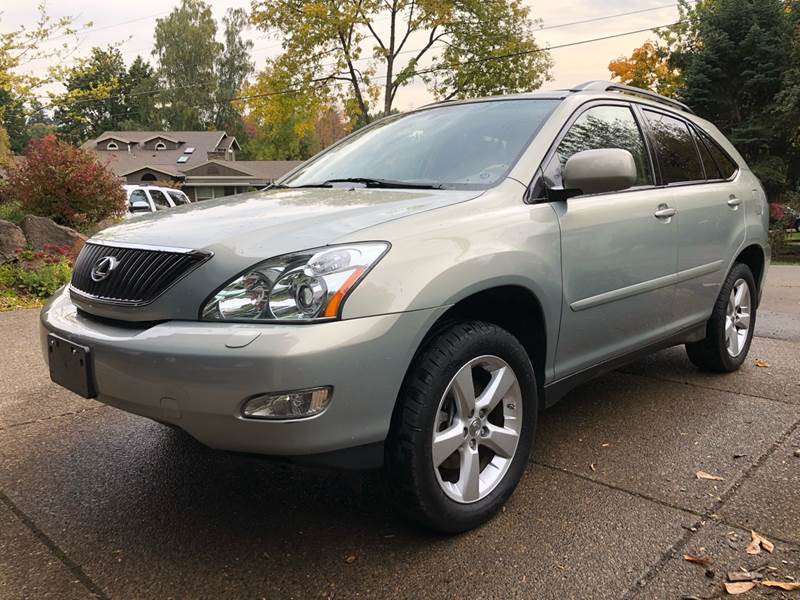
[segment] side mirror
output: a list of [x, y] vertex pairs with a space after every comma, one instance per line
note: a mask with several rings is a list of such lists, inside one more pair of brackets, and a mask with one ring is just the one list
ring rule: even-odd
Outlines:
[[129, 210], [132, 213], [136, 213], [151, 212], [151, 208], [148, 202], [141, 200], [135, 200], [130, 203]]
[[565, 191], [580, 190], [580, 194], [593, 194], [617, 191], [628, 189], [636, 183], [637, 175], [635, 160], [630, 152], [624, 149], [608, 148], [580, 151], [568, 159], [564, 168], [563, 181]]

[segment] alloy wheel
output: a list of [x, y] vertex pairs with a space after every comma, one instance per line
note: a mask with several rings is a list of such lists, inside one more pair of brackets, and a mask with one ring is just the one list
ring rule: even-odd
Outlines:
[[513, 369], [502, 358], [487, 355], [475, 358], [461, 367], [449, 384], [440, 401], [432, 441], [433, 465], [439, 485], [448, 497], [459, 503], [473, 503], [485, 498], [501, 482], [514, 458], [521, 434], [523, 404], [520, 386]]
[[739, 356], [744, 349], [747, 341], [751, 320], [751, 302], [749, 286], [745, 280], [740, 278], [736, 280], [732, 288], [727, 307], [725, 323], [725, 336], [727, 351], [733, 357]]

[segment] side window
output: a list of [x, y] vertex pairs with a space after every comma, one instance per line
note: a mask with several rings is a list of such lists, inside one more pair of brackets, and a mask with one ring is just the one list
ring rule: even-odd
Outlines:
[[714, 159], [722, 179], [728, 179], [734, 175], [738, 169], [738, 166], [719, 145], [704, 132], [700, 132], [700, 137], [702, 143]]
[[700, 139], [696, 131], [692, 129], [694, 139], [700, 154], [703, 166], [705, 171], [706, 179], [711, 180], [721, 179], [722, 177], [718, 169], [715, 161], [705, 144]]
[[158, 190], [151, 189], [149, 192], [152, 198], [157, 210], [172, 208], [169, 202], [162, 192]]
[[665, 183], [673, 183], [695, 181], [701, 181], [705, 179], [701, 162], [693, 139], [686, 123], [681, 120], [661, 113], [648, 110], [644, 111], [654, 139], [662, 177]]
[[132, 191], [128, 200], [130, 206], [136, 201], [143, 201], [149, 205], [149, 202], [143, 190], [136, 190]]
[[188, 199], [182, 192], [174, 191], [168, 191], [169, 194], [176, 206], [185, 204], [189, 204]]
[[637, 186], [653, 184], [650, 165], [644, 140], [631, 109], [625, 106], [598, 106], [589, 109], [580, 115], [567, 132], [557, 147], [556, 153], [548, 164], [544, 171], [545, 184], [549, 187], [561, 187], [563, 183], [563, 170], [567, 161], [573, 154], [586, 150], [609, 148], [627, 149], [633, 155], [637, 169]]

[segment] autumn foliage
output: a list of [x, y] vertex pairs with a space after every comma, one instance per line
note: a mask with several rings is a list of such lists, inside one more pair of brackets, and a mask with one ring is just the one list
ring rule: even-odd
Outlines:
[[91, 154], [58, 139], [52, 134], [31, 142], [25, 152], [25, 160], [19, 162], [9, 171], [5, 189], [7, 200], [19, 203], [25, 213], [48, 217], [62, 225], [79, 228], [96, 223], [105, 218], [123, 213], [125, 206], [125, 195], [118, 178]]

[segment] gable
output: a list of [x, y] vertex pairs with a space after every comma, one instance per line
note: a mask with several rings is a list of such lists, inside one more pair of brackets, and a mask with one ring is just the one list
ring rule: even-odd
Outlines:
[[244, 176], [249, 177], [251, 174], [242, 170], [235, 169], [235, 168], [212, 161], [183, 171], [183, 174], [195, 176]]

